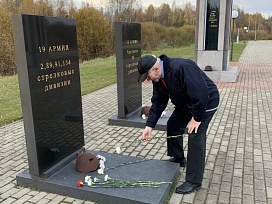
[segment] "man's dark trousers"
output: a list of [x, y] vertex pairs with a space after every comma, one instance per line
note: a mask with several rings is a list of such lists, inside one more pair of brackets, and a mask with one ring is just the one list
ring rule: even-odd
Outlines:
[[[188, 145], [186, 177], [185, 180], [194, 183], [202, 183], [204, 171], [205, 162], [206, 146], [206, 134], [208, 126], [213, 116], [216, 111], [206, 112], [206, 113], [198, 129], [197, 133], [193, 133], [189, 134], [188, 139]], [[167, 123], [167, 136], [171, 136], [180, 135], [184, 134], [184, 132], [188, 123], [191, 119], [193, 115], [189, 110], [181, 110], [176, 108], [169, 119]], [[184, 158], [183, 141], [183, 136], [178, 138], [171, 138], [167, 139], [167, 144], [168, 156], [175, 157], [179, 157]]]

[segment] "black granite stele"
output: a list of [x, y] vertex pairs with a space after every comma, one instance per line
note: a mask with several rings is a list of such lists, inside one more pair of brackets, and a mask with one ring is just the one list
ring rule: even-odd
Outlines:
[[220, 0], [208, 0], [207, 3], [206, 25], [205, 44], [205, 50], [217, 50], [218, 48], [218, 40], [219, 24], [219, 20], [220, 4]]
[[29, 169], [30, 174], [34, 176], [47, 177], [49, 176], [73, 159], [77, 152], [83, 149], [84, 139], [82, 109], [78, 53], [76, 31], [76, 23], [74, 19], [27, 15], [12, 15], [12, 21], [17, 65], [23, 117], [28, 159]]
[[[138, 61], [141, 56], [141, 24], [137, 23], [115, 22], [115, 42], [116, 56], [117, 78], [118, 109], [118, 113], [109, 118], [109, 124], [112, 125], [132, 127], [137, 127], [141, 128], [145, 126], [145, 120], [141, 119], [142, 97], [142, 83], [137, 82], [139, 74], [137, 69]], [[160, 119], [157, 124], [156, 129], [162, 130], [166, 130], [166, 119]]]
[[[78, 187], [77, 181], [85, 178], [86, 174], [77, 172], [75, 167], [76, 155], [84, 150], [84, 139], [81, 94], [76, 32], [76, 25], [74, 19], [27, 15], [12, 15], [12, 23], [14, 35], [16, 58], [22, 106], [29, 169], [17, 175], [17, 184], [53, 193], [106, 204], [148, 203], [160, 204], [164, 202], [170, 192], [171, 184], [164, 184], [158, 188], [145, 187], [133, 188], [91, 188], [86, 186]], [[114, 169], [106, 170], [106, 174], [115, 179], [129, 180], [174, 181], [179, 171], [179, 165], [165, 161], [151, 160], [142, 162], [128, 165]], [[124, 97], [122, 110], [118, 111], [122, 119], [132, 113], [140, 106], [141, 96], [138, 98], [140, 91], [140, 84], [134, 84], [134, 78], [128, 77], [122, 80], [125, 84], [122, 89]], [[124, 51], [126, 68], [123, 73], [136, 77], [134, 68], [136, 59], [139, 55], [138, 42], [139, 28], [136, 37], [132, 34], [127, 39]], [[91, 152], [96, 155], [100, 154], [106, 157], [106, 167], [112, 167], [127, 162], [131, 162], [142, 158], [99, 152]], [[101, 181], [104, 177], [94, 172], [88, 175], [100, 177]], [[134, 95], [130, 99], [130, 94]]]
[[118, 118], [126, 118], [136, 110], [142, 106], [142, 90], [141, 83], [137, 83], [138, 75], [138, 68], [137, 70], [138, 61], [141, 55], [141, 24], [137, 23], [115, 22], [115, 41], [116, 57], [117, 79], [118, 108]]
[[[47, 179], [34, 178], [26, 171], [17, 175], [17, 181], [19, 185], [23, 185], [49, 192], [72, 197], [84, 200], [89, 200], [95, 202], [107, 204], [163, 204], [168, 197], [172, 184], [162, 184], [159, 188], [147, 187], [125, 188], [92, 188], [85, 186], [77, 187], [77, 180], [84, 180], [85, 176], [89, 175], [93, 178], [96, 177], [103, 181], [105, 175], [109, 175], [112, 179], [127, 180], [133, 180], [167, 182], [175, 182], [176, 179], [179, 173], [179, 164], [166, 161], [156, 160], [149, 160], [120, 167], [113, 169], [106, 170], [104, 175], [100, 175], [96, 172], [86, 173], [80, 173], [76, 171], [75, 165], [76, 159]], [[96, 152], [90, 151], [91, 153], [97, 155], [99, 154], [106, 157], [105, 167], [108, 168], [113, 167], [128, 162], [132, 162], [138, 160], [143, 160], [143, 158], [113, 154], [102, 152]]]

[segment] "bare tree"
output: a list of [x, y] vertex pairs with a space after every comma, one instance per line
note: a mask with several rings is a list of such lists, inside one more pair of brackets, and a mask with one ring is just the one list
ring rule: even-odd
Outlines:
[[53, 3], [53, 4], [55, 8], [56, 16], [61, 17], [67, 17], [68, 15], [69, 7], [68, 9], [69, 3], [68, 5], [67, 0], [54, 0]]
[[134, 17], [136, 18], [135, 12], [136, 14], [136, 12], [141, 6], [140, 0], [99, 0], [98, 3], [103, 9], [103, 13], [110, 21], [112, 25], [114, 21], [131, 21], [131, 18]]

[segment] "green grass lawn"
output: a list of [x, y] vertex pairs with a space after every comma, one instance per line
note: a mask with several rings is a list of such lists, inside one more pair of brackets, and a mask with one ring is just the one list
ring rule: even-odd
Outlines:
[[0, 126], [2, 126], [8, 123], [10, 123], [22, 117], [21, 104], [19, 91], [18, 78], [17, 76], [7, 76], [5, 77], [0, 77]]
[[162, 54], [166, 54], [169, 57], [179, 57], [189, 59], [194, 59], [194, 46], [192, 43], [192, 45], [181, 47], [183, 48], [166, 48], [162, 50], [154, 51], [151, 53], [143, 53], [146, 54], [153, 54], [157, 56], [157, 57]]
[[107, 58], [100, 58], [93, 60], [84, 62], [80, 64], [80, 73], [81, 87], [82, 95], [88, 94], [89, 93], [107, 86], [111, 84], [116, 83], [117, 79], [116, 72], [116, 58], [114, 57], [109, 57]]
[[240, 43], [234, 43], [233, 50], [233, 56], [232, 61], [237, 62], [239, 59], [243, 51], [246, 46], [246, 43], [245, 43], [241, 41]]
[[[81, 87], [82, 95], [98, 90], [116, 82], [116, 60], [114, 56], [106, 58], [101, 58], [82, 63], [80, 65], [80, 73]], [[9, 76], [5, 77], [0, 77], [0, 127], [4, 125], [12, 122], [22, 118], [21, 104], [20, 99], [18, 80], [18, 76]], [[162, 50], [155, 51], [151, 53], [144, 53], [147, 54], [154, 54], [158, 56], [161, 54], [166, 54], [170, 57], [179, 57], [191, 59], [194, 59], [194, 45], [177, 48], [166, 48]], [[233, 61], [237, 61], [246, 45], [247, 44], [242, 43], [238, 44], [234, 44]]]

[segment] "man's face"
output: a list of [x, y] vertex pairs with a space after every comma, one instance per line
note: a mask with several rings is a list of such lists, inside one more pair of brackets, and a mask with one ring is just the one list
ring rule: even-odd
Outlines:
[[158, 82], [161, 77], [161, 69], [157, 63], [148, 71], [147, 81], [153, 81]]

